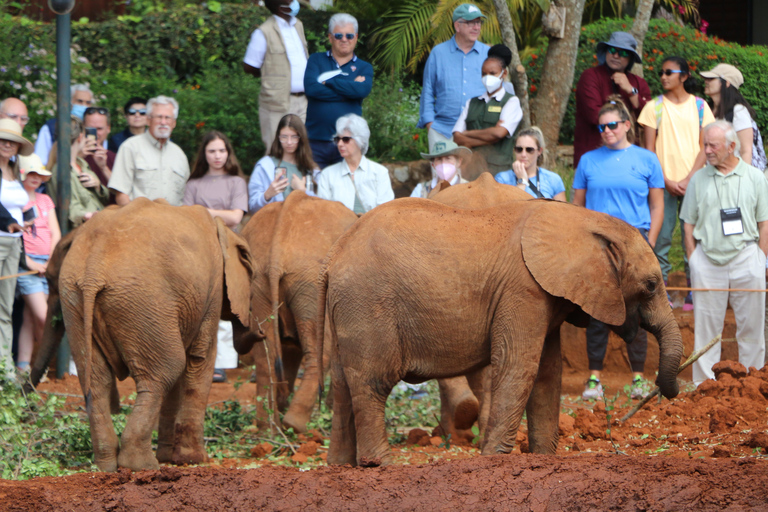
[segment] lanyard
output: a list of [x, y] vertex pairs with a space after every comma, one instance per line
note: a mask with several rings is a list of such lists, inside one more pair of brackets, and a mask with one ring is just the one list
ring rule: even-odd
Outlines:
[[[538, 189], [533, 183], [531, 180], [528, 185], [538, 198], [545, 198], [545, 197]], [[535, 174], [536, 182], [539, 186], [540, 184], [539, 173], [540, 168], [537, 167], [536, 176]]]

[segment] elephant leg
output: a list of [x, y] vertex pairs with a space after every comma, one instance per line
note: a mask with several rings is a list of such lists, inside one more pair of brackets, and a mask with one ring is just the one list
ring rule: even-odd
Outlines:
[[[357, 462], [359, 466], [368, 467], [386, 465], [392, 462], [392, 456], [388, 441], [385, 423], [385, 407], [387, 398], [395, 383], [386, 383], [381, 378], [367, 375], [357, 375], [357, 370], [347, 369], [346, 374], [349, 380], [354, 418], [357, 434]], [[377, 382], [375, 389], [369, 382]]]
[[120, 400], [119, 391], [117, 385], [117, 380], [113, 377], [110, 389], [110, 408], [112, 414], [119, 414], [120, 410]]
[[159, 463], [168, 463], [172, 461], [174, 445], [175, 425], [181, 402], [181, 392], [183, 385], [183, 379], [178, 379], [175, 384], [166, 396], [162, 403], [158, 429], [158, 442], [156, 456]]
[[492, 380], [492, 372], [489, 366], [466, 375], [470, 388], [475, 396], [479, 401], [479, 413], [477, 421], [481, 438], [486, 432], [490, 411]]
[[562, 362], [560, 342], [560, 329], [557, 328], [547, 336], [545, 341], [537, 377], [526, 407], [530, 453], [555, 454], [558, 443], [558, 431], [562, 369]]
[[195, 464], [207, 462], [208, 458], [204, 443], [204, 421], [208, 398], [211, 389], [216, 356], [216, 351], [219, 316], [218, 311], [217, 314], [208, 316], [203, 320], [197, 340], [193, 341], [193, 346], [209, 348], [207, 353], [203, 358], [193, 351], [187, 356], [186, 363], [181, 379], [181, 387], [177, 395], [181, 401], [175, 423], [174, 448], [172, 458], [172, 464]]
[[350, 389], [343, 369], [337, 355], [332, 356], [332, 386], [334, 395], [331, 439], [327, 459], [328, 464], [342, 465], [346, 464], [357, 465], [357, 440], [355, 418], [353, 413]]
[[101, 471], [117, 471], [118, 465], [119, 441], [114, 429], [111, 415], [112, 411], [112, 395], [111, 391], [115, 385], [115, 377], [110, 367], [98, 347], [94, 345], [92, 353], [91, 392], [91, 405], [89, 415], [89, 420], [94, 456], [94, 462]]
[[535, 328], [514, 324], [512, 313], [497, 312], [491, 336], [491, 366], [493, 373], [489, 419], [482, 454], [487, 455], [499, 453], [508, 453], [513, 449], [518, 429], [537, 374], [545, 335], [544, 328], [539, 333]]
[[289, 402], [290, 394], [295, 392], [295, 385], [302, 362], [303, 352], [299, 344], [291, 341], [282, 343], [283, 363], [283, 373], [285, 381], [279, 384], [278, 389], [278, 411], [285, 412], [289, 407]]
[[455, 378], [438, 379], [441, 402], [441, 410], [440, 425], [445, 435], [450, 434], [453, 439], [470, 436], [471, 440], [471, 432], [467, 435], [467, 430], [471, 428], [477, 419], [479, 411], [479, 402], [470, 388], [466, 376], [453, 377]]
[[316, 346], [316, 321], [301, 321], [297, 319], [297, 328], [301, 342], [301, 346], [303, 354], [304, 375], [299, 386], [295, 391], [289, 408], [283, 418], [283, 425], [293, 428], [295, 432], [305, 432], [307, 423], [310, 419], [318, 395], [319, 371]]

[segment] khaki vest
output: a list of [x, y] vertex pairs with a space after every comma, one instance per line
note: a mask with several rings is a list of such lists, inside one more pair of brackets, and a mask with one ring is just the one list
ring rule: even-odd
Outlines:
[[[267, 49], [261, 69], [261, 89], [259, 99], [260, 106], [270, 111], [287, 112], [290, 104], [291, 76], [291, 70], [284, 43], [275, 16], [270, 16], [259, 28], [265, 36]], [[295, 28], [303, 45], [305, 56], [308, 57], [308, 49], [301, 21], [296, 20]]]

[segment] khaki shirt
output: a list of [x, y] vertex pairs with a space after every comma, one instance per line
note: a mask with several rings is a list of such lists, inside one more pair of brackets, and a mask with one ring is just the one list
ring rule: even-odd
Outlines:
[[[749, 242], [757, 242], [759, 238], [758, 223], [768, 220], [768, 181], [761, 171], [747, 164], [739, 157], [739, 162], [733, 171], [725, 175], [709, 164], [695, 174], [688, 185], [680, 214], [681, 220], [694, 226], [693, 236], [698, 242], [709, 259], [715, 264], [724, 265], [734, 258]], [[744, 233], [727, 236], [723, 235], [720, 209], [741, 207], [742, 222]]]
[[108, 185], [110, 189], [127, 194], [131, 200], [140, 197], [146, 197], [151, 200], [162, 198], [177, 206], [182, 204], [185, 186], [190, 174], [187, 158], [181, 148], [169, 140], [163, 146], [148, 132], [129, 138], [119, 148]]
[[[73, 166], [70, 173], [71, 181], [71, 192], [69, 212], [69, 220], [74, 228], [83, 223], [85, 214], [95, 212], [101, 211], [107, 203], [109, 196], [107, 188], [100, 183], [96, 188], [85, 188], [80, 181], [77, 169]], [[77, 158], [77, 162], [81, 169], [81, 172], [90, 176], [98, 182], [98, 178], [83, 158]]]

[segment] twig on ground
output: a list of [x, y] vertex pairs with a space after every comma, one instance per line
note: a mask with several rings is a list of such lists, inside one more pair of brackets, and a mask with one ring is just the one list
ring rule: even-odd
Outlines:
[[[688, 359], [678, 368], [678, 374], [697, 360], [705, 353], [711, 349], [715, 345], [722, 340], [721, 335], [718, 335], [709, 342], [706, 346], [690, 355]], [[660, 393], [660, 389], [657, 385], [648, 395], [629, 412], [619, 420], [620, 424], [626, 421], [640, 410], [643, 406]]]

